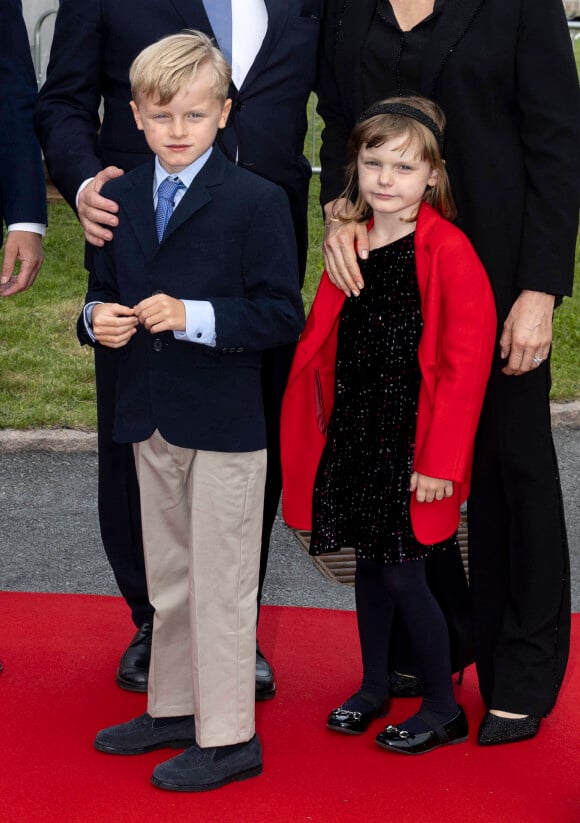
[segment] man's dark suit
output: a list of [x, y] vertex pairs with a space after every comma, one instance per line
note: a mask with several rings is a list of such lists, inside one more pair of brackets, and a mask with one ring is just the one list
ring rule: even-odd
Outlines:
[[[144, 0], [137, 9], [130, 0], [61, 0], [46, 83], [41, 92], [35, 120], [51, 177], [73, 208], [79, 184], [109, 164], [128, 170], [142, 162], [149, 153], [142, 135], [135, 127], [129, 107], [130, 92], [127, 69], [141, 48], [164, 36], [188, 27], [213, 34], [201, 0]], [[233, 110], [221, 140], [224, 150], [242, 166], [281, 185], [289, 199], [296, 236], [300, 273], [304, 275], [307, 239], [306, 215], [310, 169], [302, 151], [307, 124], [306, 103], [315, 78], [317, 45], [322, 2], [318, 0], [265, 0], [268, 16], [267, 34], [255, 61], [240, 89], [232, 88]], [[96, 357], [100, 460], [99, 507], [103, 542], [123, 595], [131, 606], [135, 624], [140, 625], [151, 613], [146, 594], [132, 454], [111, 441], [113, 388], [115, 382], [118, 354], [100, 350]], [[268, 544], [280, 494], [279, 445], [279, 408], [292, 353], [284, 349], [267, 353], [262, 371], [268, 432], [268, 463], [260, 588], [263, 581]], [[101, 95], [104, 100], [103, 124], [99, 132], [98, 108]]]
[[[20, 0], [2, 0], [0, 7], [0, 226], [5, 221], [7, 225], [20, 222], [46, 224], [46, 207], [45, 184], [40, 149], [32, 127], [32, 119], [37, 93], [34, 71]], [[0, 247], [2, 244], [2, 232], [0, 228]]]

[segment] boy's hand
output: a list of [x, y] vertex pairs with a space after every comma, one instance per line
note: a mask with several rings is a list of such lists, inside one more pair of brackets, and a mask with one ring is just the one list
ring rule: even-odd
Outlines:
[[445, 498], [450, 498], [453, 494], [453, 481], [430, 477], [417, 472], [413, 472], [410, 483], [410, 492], [416, 492], [417, 502], [431, 502]]
[[142, 301], [134, 307], [134, 312], [139, 321], [154, 335], [165, 331], [186, 331], [186, 310], [182, 301], [162, 293], [157, 293]]
[[136, 331], [136, 327], [138, 322], [133, 309], [116, 303], [100, 303], [93, 306], [92, 315], [92, 329], [96, 339], [100, 344], [112, 348], [119, 348], [127, 344]]

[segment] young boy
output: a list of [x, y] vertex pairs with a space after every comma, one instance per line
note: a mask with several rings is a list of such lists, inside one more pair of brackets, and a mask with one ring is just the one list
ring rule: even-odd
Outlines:
[[162, 747], [185, 748], [183, 753], [155, 767], [151, 781], [158, 787], [178, 791], [200, 791], [257, 775], [262, 771], [261, 748], [254, 728], [256, 604], [266, 457], [260, 378], [261, 350], [295, 341], [303, 325], [294, 237], [287, 198], [280, 188], [228, 162], [213, 142], [229, 113], [230, 67], [205, 35], [191, 31], [166, 38], [145, 49], [131, 66], [132, 111], [156, 159], [108, 183], [102, 193], [119, 203], [119, 224], [112, 241], [96, 251], [84, 318], [98, 344], [114, 348], [125, 347], [117, 393], [114, 435], [118, 441], [133, 443], [140, 488], [148, 588], [155, 612], [147, 714], [99, 732], [94, 745], [102, 752], [134, 755]]

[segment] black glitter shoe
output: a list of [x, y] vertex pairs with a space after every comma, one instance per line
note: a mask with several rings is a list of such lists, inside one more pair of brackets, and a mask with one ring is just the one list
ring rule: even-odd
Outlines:
[[424, 681], [422, 676], [406, 675], [395, 671], [390, 675], [389, 684], [389, 693], [391, 697], [404, 698], [422, 697], [424, 692]]
[[521, 741], [535, 737], [539, 730], [541, 719], [532, 715], [522, 718], [504, 718], [487, 712], [483, 719], [479, 729], [478, 742], [480, 746], [496, 745]]

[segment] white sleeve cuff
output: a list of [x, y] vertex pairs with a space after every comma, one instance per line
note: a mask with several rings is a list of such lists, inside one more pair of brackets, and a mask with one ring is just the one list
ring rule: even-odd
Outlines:
[[21, 222], [19, 223], [14, 223], [7, 226], [7, 231], [18, 231], [35, 233], [41, 235], [39, 236], [44, 236], [46, 232], [46, 225], [35, 223]]
[[185, 300], [181, 300], [185, 307], [186, 315], [186, 331], [173, 331], [175, 339], [182, 341], [201, 344], [212, 347], [216, 347], [215, 318], [215, 314], [213, 306], [209, 301]]

